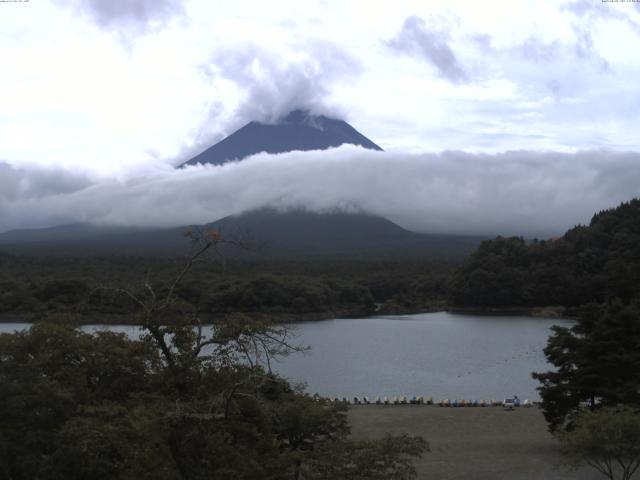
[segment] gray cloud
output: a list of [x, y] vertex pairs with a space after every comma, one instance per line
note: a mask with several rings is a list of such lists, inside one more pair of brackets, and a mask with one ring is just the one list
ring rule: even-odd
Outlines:
[[549, 41], [545, 41], [536, 36], [532, 35], [522, 42], [501, 49], [495, 48], [491, 45], [491, 36], [487, 34], [474, 34], [469, 36], [472, 45], [484, 54], [491, 54], [494, 60], [507, 68], [515, 62], [527, 61], [537, 64], [544, 63], [548, 65], [563, 64], [569, 61], [595, 65], [602, 72], [609, 72], [610, 68], [608, 63], [597, 51], [589, 26], [579, 22], [570, 24], [575, 34], [575, 41], [563, 41], [556, 39]]
[[99, 26], [106, 29], [118, 31], [132, 31], [137, 33], [160, 28], [173, 18], [184, 13], [184, 3], [180, 0], [79, 0], [65, 1], [57, 0], [62, 5], [69, 6], [82, 14], [87, 16]]
[[[624, 11], [620, 11], [605, 2], [593, 2], [590, 0], [577, 0], [562, 5], [561, 9], [572, 13], [579, 19], [588, 23], [592, 23], [599, 19], [617, 20], [623, 22], [639, 35], [640, 33], [640, 24]], [[630, 8], [635, 7], [635, 9], [640, 11], [640, 4], [636, 2], [628, 2], [624, 5]]]
[[230, 80], [242, 86], [247, 95], [236, 111], [236, 115], [244, 121], [257, 120], [267, 122], [273, 122], [295, 109], [304, 108], [319, 114], [330, 114], [338, 116], [345, 113], [326, 105], [326, 99], [334, 83], [361, 71], [360, 62], [332, 43], [318, 40], [306, 40], [303, 45], [298, 45], [294, 48], [305, 54], [298, 61], [287, 61], [277, 52], [271, 52], [255, 45], [245, 45], [236, 49], [225, 49], [214, 54], [204, 70]]
[[66, 220], [68, 212], [59, 212], [51, 211], [46, 205], [52, 199], [61, 199], [76, 192], [82, 191], [96, 182], [87, 176], [58, 167], [45, 167], [37, 166], [15, 167], [5, 162], [0, 161], [0, 232], [7, 227], [16, 227], [56, 223], [58, 219]]
[[560, 42], [556, 40], [546, 43], [535, 37], [529, 37], [528, 39], [516, 48], [519, 49], [522, 55], [525, 59], [537, 62], [548, 62], [556, 59], [559, 53], [560, 46]]
[[[615, 69], [622, 70], [619, 64], [608, 62], [601, 52], [602, 37], [598, 36], [592, 20], [583, 19], [573, 12], [575, 16], [565, 15], [574, 34], [565, 37], [549, 38], [531, 35], [518, 42], [507, 45], [492, 41], [491, 35], [474, 33], [466, 35], [467, 44], [473, 51], [464, 58], [475, 85], [489, 84], [499, 78], [510, 89], [504, 98], [465, 98], [447, 111], [455, 111], [460, 119], [474, 119], [463, 126], [458, 119], [460, 132], [454, 137], [462, 144], [499, 151], [507, 148], [540, 149], [566, 148], [570, 149], [600, 147], [635, 150], [635, 140], [625, 133], [627, 129], [625, 125], [632, 124], [638, 116], [637, 110], [630, 109], [630, 100], [637, 97], [635, 84], [631, 82], [631, 75], [622, 75]], [[589, 2], [578, 7], [613, 10], [607, 6]], [[531, 135], [528, 139], [520, 136], [524, 133]], [[596, 123], [607, 127], [596, 128]]]
[[422, 18], [411, 16], [406, 19], [399, 33], [393, 38], [385, 42], [387, 46], [399, 52], [414, 56], [418, 56], [435, 66], [440, 76], [454, 83], [458, 83], [466, 80], [467, 76], [459, 64], [456, 55], [448, 44], [449, 36], [446, 31], [435, 27], [428, 27]]
[[594, 46], [594, 44], [590, 29], [583, 25], [575, 25], [574, 23], [573, 27], [577, 40], [575, 48], [576, 57], [580, 59], [591, 59], [599, 63], [603, 72], [607, 72], [611, 71], [608, 61], [599, 54]]
[[570, 2], [561, 5], [561, 10], [566, 10], [571, 12], [580, 17], [594, 10], [595, 6], [594, 3], [589, 0], [579, 0]]
[[[370, 151], [345, 145], [334, 150], [276, 155], [260, 154], [240, 162], [217, 166], [201, 166], [178, 170], [164, 170], [124, 181], [95, 181], [88, 187], [71, 172], [68, 180], [61, 181], [58, 174], [49, 184], [43, 171], [6, 175], [13, 168], [3, 165], [4, 188], [15, 193], [0, 197], [0, 229], [91, 221], [102, 224], [148, 226], [174, 226], [209, 222], [224, 216], [268, 205], [283, 209], [298, 207], [320, 212], [340, 208], [358, 209], [383, 216], [415, 231], [469, 234], [515, 234], [548, 236], [560, 233], [578, 223], [588, 222], [593, 213], [640, 195], [640, 154], [595, 151], [574, 153], [514, 151], [493, 155], [446, 151], [439, 154], [410, 154]], [[10, 185], [25, 183], [33, 185], [27, 192]]]
[[492, 38], [489, 34], [483, 33], [475, 33], [470, 35], [469, 34], [470, 41], [482, 50], [482, 51], [489, 52], [493, 50], [492, 42]]
[[227, 112], [219, 100], [212, 103], [197, 129], [193, 131], [189, 145], [185, 144], [172, 163], [177, 164], [186, 161], [250, 121], [273, 123], [293, 110], [300, 109], [308, 110], [317, 115], [327, 115], [335, 118], [348, 119], [348, 113], [345, 109], [328, 101], [333, 85], [339, 81], [345, 81], [359, 74], [362, 69], [360, 62], [331, 42], [314, 39], [298, 39], [298, 44], [292, 47], [299, 53], [305, 52], [297, 61], [286, 60], [280, 52], [271, 51], [254, 44], [247, 44], [221, 48], [212, 54], [206, 63], [200, 65], [200, 73], [209, 81], [219, 78], [232, 81], [242, 90], [244, 97], [232, 112]]
[[90, 186], [93, 182], [88, 176], [72, 172], [59, 167], [43, 167], [37, 166], [15, 167], [8, 163], [0, 161], [0, 204], [8, 202], [28, 200], [35, 200], [57, 195], [62, 195], [81, 190]]
[[[573, 0], [561, 5], [560, 9], [571, 12], [572, 13], [579, 17], [593, 16], [597, 16], [605, 18], [613, 18], [622, 19], [626, 17], [625, 12], [617, 10], [610, 5], [605, 4], [608, 2], [593, 2], [590, 0]], [[627, 2], [629, 8], [634, 7], [640, 10], [640, 5], [636, 2]]]

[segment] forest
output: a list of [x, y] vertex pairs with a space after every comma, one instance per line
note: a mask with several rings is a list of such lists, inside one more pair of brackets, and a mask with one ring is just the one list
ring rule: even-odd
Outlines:
[[[270, 372], [270, 360], [305, 348], [288, 342], [285, 319], [406, 312], [453, 307], [524, 307], [551, 305], [581, 308], [573, 327], [555, 327], [544, 354], [556, 370], [532, 374], [540, 382], [542, 409], [551, 430], [571, 444], [588, 420], [588, 412], [638, 405], [639, 278], [640, 266], [640, 200], [634, 200], [595, 215], [588, 226], [576, 226], [560, 238], [542, 241], [500, 237], [483, 243], [462, 265], [448, 262], [323, 262], [193, 261], [220, 239], [215, 231], [197, 241], [200, 251], [182, 258], [126, 257], [32, 257], [9, 254], [0, 255], [0, 307], [4, 319], [37, 321], [29, 330], [0, 337], [0, 479], [216, 478], [275, 479], [415, 479], [414, 459], [429, 451], [427, 442], [420, 437], [388, 436], [367, 443], [350, 440], [344, 405], [309, 395]], [[77, 324], [100, 321], [129, 322], [141, 325], [143, 336], [137, 341], [113, 332], [83, 333]], [[201, 323], [216, 318], [213, 337], [204, 337]]]
[[[228, 259], [222, 263], [212, 260], [194, 265], [191, 274], [179, 287], [176, 293], [182, 301], [189, 303], [205, 318], [219, 318], [230, 312], [240, 312], [275, 320], [334, 318], [340, 316], [365, 316], [374, 313], [408, 313], [441, 309], [446, 305], [450, 278], [457, 264], [449, 261], [395, 261], [361, 262], [310, 260], [302, 261], [265, 261]], [[125, 296], [113, 294], [113, 287], [138, 287], [146, 278], [159, 287], [173, 277], [184, 261], [184, 257], [120, 256], [85, 257], [26, 256], [0, 253], [0, 318], [12, 321], [20, 320], [35, 321], [60, 314], [76, 318], [78, 322], [129, 323], [136, 306]]]
[[609, 210], [602, 211], [594, 215], [588, 226], [576, 226], [560, 237], [548, 240], [526, 240], [521, 237], [499, 238], [489, 241], [484, 241], [453, 275], [450, 293], [451, 303], [456, 306], [491, 307], [528, 307], [556, 305], [570, 307], [618, 299], [627, 304], [640, 296], [640, 199], [634, 199]]
[[86, 334], [63, 313], [15, 334], [0, 334], [0, 480], [65, 479], [92, 480], [123, 479], [285, 479], [300, 480], [417, 478], [412, 461], [429, 449], [422, 437], [390, 436], [371, 441], [351, 441], [344, 405], [306, 394], [271, 372], [271, 360], [305, 348], [290, 342], [286, 327], [235, 314], [218, 323], [211, 336], [205, 336], [197, 312], [176, 293], [196, 262], [217, 240], [209, 238], [185, 262], [166, 286], [157, 288], [147, 281], [140, 290], [121, 288], [116, 290], [131, 301], [142, 335], [138, 340], [110, 331]]
[[[366, 316], [374, 313], [400, 314], [456, 308], [512, 308], [525, 310], [532, 307], [561, 306], [573, 311], [581, 305], [604, 302], [616, 298], [627, 304], [640, 295], [640, 200], [634, 199], [615, 208], [596, 213], [588, 226], [575, 226], [560, 237], [546, 240], [498, 237], [481, 243], [477, 250], [463, 261], [447, 260], [422, 260], [414, 262], [403, 260], [359, 261], [311, 259], [290, 261], [229, 259], [195, 265], [190, 276], [176, 292], [181, 300], [190, 304], [204, 317], [217, 318], [232, 312], [241, 312], [278, 321], [331, 318], [342, 316]], [[110, 287], [136, 286], [147, 277], [159, 285], [174, 275], [184, 257], [124, 256], [67, 257], [0, 253], [0, 318], [10, 320], [35, 320], [62, 313], [83, 322], [127, 323], [136, 307], [125, 297], [111, 294]]]

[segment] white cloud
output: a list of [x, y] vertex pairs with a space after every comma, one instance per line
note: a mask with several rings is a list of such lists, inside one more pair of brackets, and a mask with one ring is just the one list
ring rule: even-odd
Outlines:
[[[227, 135], [245, 121], [276, 116], [294, 104], [339, 113], [384, 149], [419, 152], [452, 149], [480, 152], [497, 152], [512, 149], [547, 149], [571, 151], [597, 147], [622, 150], [640, 150], [639, 138], [629, 126], [640, 122], [637, 79], [640, 74], [640, 12], [635, 4], [541, 1], [483, 2], [402, 0], [364, 9], [358, 4], [328, 0], [295, 4], [282, 0], [270, 2], [211, 2], [207, 0], [97, 0], [67, 2], [43, 0], [2, 4], [0, 14], [0, 105], [0, 157], [15, 163], [83, 167], [103, 173], [125, 173], [149, 164], [177, 162]], [[422, 54], [421, 60], [404, 55], [383, 44], [390, 39]]]
[[516, 151], [492, 155], [447, 151], [437, 154], [416, 154], [376, 152], [348, 146], [326, 151], [273, 155], [259, 154], [244, 161], [217, 166], [198, 166], [181, 170], [159, 169], [122, 180], [97, 180], [68, 173], [44, 171], [35, 168], [26, 172], [2, 165], [3, 191], [12, 193], [0, 197], [0, 229], [91, 221], [103, 224], [139, 226], [176, 226], [213, 221], [224, 216], [268, 205], [282, 208], [301, 207], [316, 211], [324, 211], [336, 208], [356, 208], [388, 218], [416, 231], [448, 233], [526, 235], [546, 236], [561, 233], [578, 223], [588, 222], [593, 213], [640, 195], [640, 154], [594, 150], [574, 153]]

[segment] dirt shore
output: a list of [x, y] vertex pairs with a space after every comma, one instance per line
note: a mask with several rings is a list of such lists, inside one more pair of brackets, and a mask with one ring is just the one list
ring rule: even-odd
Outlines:
[[376, 439], [387, 433], [421, 435], [429, 442], [431, 451], [415, 463], [421, 480], [597, 480], [603, 477], [597, 472], [587, 467], [573, 472], [562, 464], [562, 458], [558, 451], [558, 444], [549, 433], [541, 411], [536, 408], [520, 408], [513, 411], [505, 411], [498, 407], [478, 408], [445, 408], [434, 406], [410, 405], [368, 405], [351, 407], [349, 414], [353, 439]]

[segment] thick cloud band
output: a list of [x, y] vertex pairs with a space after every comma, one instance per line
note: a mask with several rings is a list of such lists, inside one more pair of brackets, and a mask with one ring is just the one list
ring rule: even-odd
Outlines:
[[56, 171], [55, 175], [35, 169], [18, 171], [2, 163], [2, 182], [0, 196], [0, 230], [78, 222], [149, 227], [154, 226], [176, 226], [213, 221], [224, 216], [268, 205], [283, 208], [299, 207], [320, 211], [342, 208], [365, 211], [386, 217], [412, 230], [435, 233], [528, 235], [547, 236], [561, 233], [576, 224], [588, 222], [593, 213], [640, 195], [640, 154], [599, 151], [569, 153], [516, 151], [492, 155], [448, 151], [437, 154], [410, 154], [370, 151], [348, 145], [328, 151], [296, 152], [278, 155], [259, 154], [243, 161], [219, 166], [197, 166], [182, 170], [165, 169], [125, 180], [89, 180], [70, 172]]

